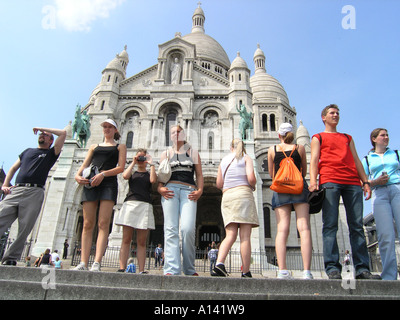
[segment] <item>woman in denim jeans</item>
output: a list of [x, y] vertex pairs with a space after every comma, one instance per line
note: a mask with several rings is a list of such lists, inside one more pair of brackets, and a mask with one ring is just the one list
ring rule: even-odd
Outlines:
[[372, 198], [372, 209], [376, 225], [378, 238], [379, 250], [381, 256], [383, 269], [381, 276], [383, 280], [397, 280], [397, 263], [395, 247], [395, 239], [396, 235], [393, 220], [399, 233], [400, 229], [400, 167], [398, 150], [394, 151], [388, 147], [389, 141], [389, 136], [387, 130], [382, 128], [377, 128], [371, 132], [370, 138], [373, 148], [369, 153], [362, 161], [366, 174], [369, 176], [372, 189], [373, 189]]
[[[162, 195], [161, 202], [164, 214], [164, 232], [165, 242], [164, 254], [165, 258], [164, 269], [164, 275], [180, 275], [182, 270], [185, 275], [197, 275], [194, 264], [195, 260], [195, 229], [197, 205], [197, 201], [202, 195], [204, 184], [200, 157], [197, 151], [192, 149], [190, 145], [185, 141], [185, 134], [182, 127], [175, 125], [170, 129], [173, 144], [172, 148], [169, 148], [168, 153], [170, 160], [172, 175], [170, 179], [165, 185], [161, 183], [158, 184], [158, 192]], [[181, 268], [180, 237], [179, 230], [181, 234], [183, 263]], [[164, 151], [160, 158], [160, 162], [164, 160], [167, 156], [167, 151]], [[197, 178], [195, 183], [194, 174]]]

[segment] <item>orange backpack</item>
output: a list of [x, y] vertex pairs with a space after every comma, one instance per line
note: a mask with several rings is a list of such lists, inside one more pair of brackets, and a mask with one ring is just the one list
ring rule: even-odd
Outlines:
[[269, 189], [279, 193], [298, 194], [302, 194], [304, 184], [303, 181], [303, 177], [301, 173], [296, 166], [292, 157], [291, 157], [294, 151], [296, 146], [294, 146], [292, 151], [288, 158], [281, 146], [279, 146], [285, 156], [280, 163], [280, 167], [274, 178], [273, 182]]

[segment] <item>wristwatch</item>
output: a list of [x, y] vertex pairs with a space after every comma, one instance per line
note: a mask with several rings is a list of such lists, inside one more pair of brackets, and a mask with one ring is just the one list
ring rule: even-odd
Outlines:
[[370, 186], [371, 186], [371, 183], [368, 181], [364, 182], [363, 181], [363, 186], [367, 185], [366, 184]]

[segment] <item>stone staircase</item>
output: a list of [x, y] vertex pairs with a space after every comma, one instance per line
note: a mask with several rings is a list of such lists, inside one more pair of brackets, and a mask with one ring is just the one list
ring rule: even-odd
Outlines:
[[0, 299], [5, 300], [145, 300], [247, 300], [324, 300], [379, 299], [396, 300], [400, 299], [400, 281], [376, 281], [356, 280], [348, 281], [320, 279], [310, 280], [281, 280], [273, 278], [262, 278], [244, 279], [236, 277], [221, 278], [209, 277], [168, 276], [148, 274], [144, 275], [109, 272], [98, 272], [82, 271], [0, 266]]

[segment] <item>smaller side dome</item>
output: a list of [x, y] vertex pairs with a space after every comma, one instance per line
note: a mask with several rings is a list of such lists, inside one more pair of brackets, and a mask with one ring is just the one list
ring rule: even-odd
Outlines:
[[116, 54], [115, 58], [111, 61], [110, 61], [106, 67], [103, 72], [103, 74], [105, 70], [112, 70], [119, 71], [125, 78], [126, 74], [126, 69], [129, 62], [129, 56], [126, 50], [127, 46], [125, 45], [124, 49], [120, 54]]
[[233, 61], [231, 65], [230, 69], [239, 68], [244, 68], [248, 69], [248, 67], [244, 59], [240, 56], [240, 52], [237, 52], [237, 56]]
[[306, 147], [306, 151], [309, 151], [310, 149], [310, 136], [308, 131], [301, 120], [300, 119], [300, 124], [296, 132], [296, 143], [299, 144], [303, 145]]
[[124, 49], [119, 55], [120, 58], [128, 62], [129, 62], [129, 56], [127, 52], [127, 44], [126, 46], [125, 44]]
[[266, 73], [265, 64], [265, 56], [263, 51], [261, 50], [260, 45], [261, 44], [257, 44], [257, 48], [254, 54], [253, 59], [255, 66], [255, 73]]

